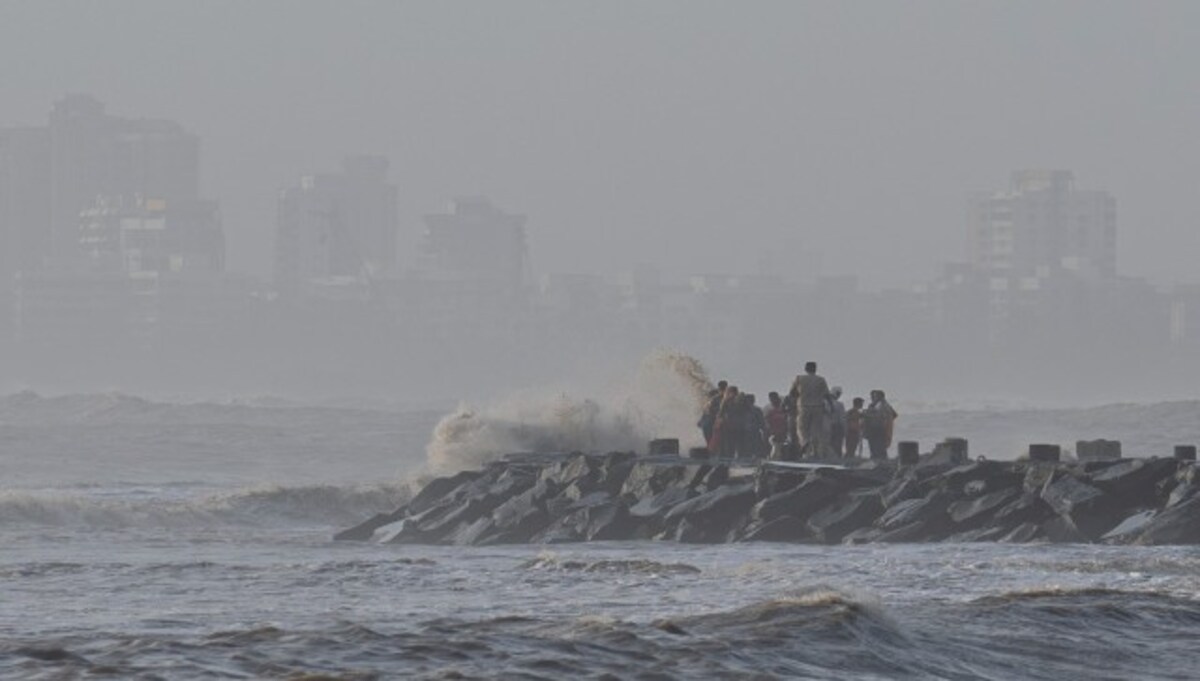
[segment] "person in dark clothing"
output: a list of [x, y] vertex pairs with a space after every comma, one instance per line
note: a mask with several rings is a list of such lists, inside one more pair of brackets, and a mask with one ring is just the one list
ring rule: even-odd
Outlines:
[[764, 410], [764, 425], [771, 458], [783, 458], [783, 450], [787, 443], [788, 423], [788, 416], [784, 406], [783, 401], [778, 392], [771, 391], [768, 396], [769, 403]]
[[863, 410], [864, 400], [860, 397], [855, 397], [852, 402], [852, 408], [846, 412], [845, 427], [845, 456], [849, 458], [857, 457], [858, 449], [862, 440], [863, 426]]
[[739, 455], [754, 458], [762, 457], [766, 444], [766, 425], [763, 410], [756, 405], [756, 395], [747, 393], [745, 397], [745, 430], [743, 434], [744, 449]]
[[714, 390], [709, 391], [707, 401], [702, 410], [700, 418], [697, 425], [701, 430], [706, 444], [712, 440], [713, 430], [715, 424], [717, 412], [724, 397], [724, 393], [728, 386], [726, 380], [720, 380]]
[[872, 402], [864, 411], [864, 434], [870, 449], [872, 459], [886, 459], [888, 449], [891, 443], [894, 422], [898, 415], [885, 398], [883, 390], [874, 390], [870, 393]]

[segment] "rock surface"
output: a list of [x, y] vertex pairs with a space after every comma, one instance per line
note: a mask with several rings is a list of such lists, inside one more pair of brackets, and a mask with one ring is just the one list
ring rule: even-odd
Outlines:
[[483, 468], [432, 480], [406, 505], [390, 513], [379, 514], [334, 536], [338, 540], [473, 545], [630, 540], [662, 540], [695, 543], [758, 541], [815, 543], [972, 542], [1097, 542], [1147, 545], [1200, 543], [1200, 480], [1194, 463], [1169, 459], [1124, 459], [1099, 462], [954, 462], [930, 456], [916, 465], [858, 461], [845, 468], [787, 468], [768, 463], [756, 465], [615, 453], [605, 455], [579, 453], [534, 459], [513, 457]]

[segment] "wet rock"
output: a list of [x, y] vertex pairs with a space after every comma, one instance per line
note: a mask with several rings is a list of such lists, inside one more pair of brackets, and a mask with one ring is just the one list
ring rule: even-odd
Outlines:
[[712, 469], [711, 465], [694, 463], [671, 465], [665, 465], [642, 461], [634, 463], [620, 490], [620, 495], [629, 495], [639, 499], [658, 494], [670, 487], [677, 486], [694, 487], [703, 481], [704, 476]]
[[1007, 526], [1029, 523], [1037, 524], [1050, 519], [1054, 515], [1054, 511], [1039, 495], [1025, 492], [1019, 487], [1014, 489], [1020, 494], [1015, 499], [997, 511], [993, 517], [993, 521], [999, 524]]
[[619, 495], [623, 486], [635, 464], [636, 458], [632, 452], [615, 452], [606, 455], [600, 467], [599, 483], [600, 487], [614, 496]]
[[407, 507], [403, 507], [392, 513], [381, 513], [373, 516], [360, 524], [337, 533], [332, 538], [336, 541], [367, 541], [372, 539], [374, 534], [378, 529], [403, 519], [407, 514]]
[[1005, 543], [1026, 543], [1034, 541], [1041, 537], [1041, 528], [1039, 523], [1033, 522], [1022, 522], [1007, 533], [997, 539], [997, 541]]
[[923, 522], [915, 522], [885, 531], [877, 536], [874, 541], [878, 543], [906, 543], [924, 541], [930, 541], [930, 536], [928, 533], [928, 525]]
[[521, 543], [529, 540], [534, 534], [543, 529], [550, 522], [550, 517], [545, 508], [546, 499], [555, 493], [555, 482], [541, 478], [530, 489], [505, 501], [492, 512], [493, 528], [498, 543]]
[[873, 543], [877, 541], [881, 536], [885, 534], [884, 530], [873, 526], [871, 527], [862, 527], [848, 534], [842, 539], [842, 543], [848, 545], [855, 545]]
[[764, 499], [775, 494], [792, 489], [800, 485], [805, 479], [805, 474], [800, 471], [764, 466], [755, 473], [755, 495], [760, 499]]
[[585, 532], [587, 540], [592, 541], [619, 540], [631, 538], [634, 534], [639, 521], [630, 514], [627, 505], [618, 501], [593, 509], [589, 516], [589, 520]]
[[1147, 527], [1156, 516], [1158, 512], [1154, 510], [1144, 510], [1132, 514], [1102, 536], [1102, 540], [1108, 543], [1128, 543], [1136, 539]]
[[950, 532], [952, 525], [947, 509], [951, 502], [951, 497], [943, 491], [935, 490], [923, 498], [901, 501], [885, 511], [875, 522], [875, 526], [884, 531], [877, 541], [897, 542], [904, 541], [926, 541], [939, 539]]
[[1194, 496], [1200, 489], [1200, 485], [1189, 483], [1185, 483], [1176, 485], [1169, 494], [1163, 508], [1170, 508], [1178, 505]]
[[840, 543], [843, 537], [858, 528], [871, 525], [883, 510], [882, 504], [877, 494], [861, 493], [850, 497], [841, 503], [814, 513], [807, 522], [809, 528], [817, 539], [827, 544]]
[[1172, 479], [1178, 466], [1174, 460], [1168, 459], [1146, 460], [1134, 459], [1123, 461], [1092, 474], [1089, 479], [1093, 485], [1111, 495], [1113, 501], [1127, 507], [1150, 505], [1156, 503], [1158, 483], [1165, 479]]
[[669, 521], [686, 517], [696, 520], [716, 520], [724, 517], [728, 518], [742, 510], [748, 510], [754, 499], [753, 482], [719, 488], [692, 498], [676, 505], [669, 510], [665, 517]]
[[475, 545], [483, 543], [483, 538], [494, 530], [495, 522], [491, 516], [483, 516], [468, 524], [460, 525], [447, 535], [445, 541], [450, 544], [461, 545]]
[[1041, 524], [1040, 531], [1045, 538], [1054, 543], [1088, 543], [1089, 539], [1077, 527], [1070, 516], [1059, 515]]
[[953, 534], [943, 540], [945, 543], [962, 543], [985, 542], [992, 542], [997, 541], [1008, 532], [1007, 528], [991, 526], [986, 526]]
[[881, 489], [879, 494], [883, 507], [889, 508], [904, 500], [920, 498], [922, 494], [920, 485], [915, 477], [907, 476], [891, 481]]
[[1200, 543], [1200, 496], [1193, 496], [1184, 501], [1163, 511], [1151, 520], [1137, 538], [1136, 543], [1142, 545], [1194, 544]]
[[1087, 510], [1096, 505], [1104, 497], [1104, 493], [1099, 489], [1083, 482], [1071, 475], [1060, 475], [1047, 480], [1040, 497], [1058, 514], [1070, 514], [1077, 510]]
[[600, 537], [617, 539], [616, 535], [632, 531], [632, 520], [627, 529], [621, 524], [630, 518], [621, 500], [597, 501], [593, 503], [575, 507], [563, 516], [553, 519], [547, 527], [534, 535], [530, 541], [534, 543], [556, 544], [583, 541]]
[[[1009, 487], [975, 497], [955, 502], [949, 505], [947, 511], [953, 521], [960, 526], [973, 527], [986, 523], [996, 511], [1006, 506], [1022, 494], [1019, 487]], [[996, 529], [1003, 530], [1007, 528], [1000, 527]]]
[[934, 517], [944, 513], [948, 504], [946, 498], [935, 493], [927, 497], [902, 501], [885, 510], [881, 516], [876, 520], [875, 525], [883, 530], [890, 530], [917, 522], [927, 522]]
[[1023, 480], [1023, 487], [1026, 492], [1040, 494], [1042, 490], [1050, 479], [1054, 476], [1058, 469], [1057, 465], [1050, 463], [1046, 463], [1030, 462], [1025, 469], [1025, 474]]
[[600, 458], [576, 452], [563, 461], [545, 467], [541, 470], [540, 479], [552, 482], [558, 486], [564, 487], [574, 482], [578, 481], [585, 485], [597, 483], [599, 476]]
[[753, 508], [752, 515], [754, 519], [766, 522], [782, 516], [789, 515], [805, 519], [815, 511], [832, 502], [842, 493], [842, 486], [827, 477], [816, 475], [810, 475], [803, 484], [793, 489], [773, 495], [761, 501]]
[[766, 522], [755, 521], [746, 527], [739, 538], [742, 541], [789, 542], [797, 542], [813, 539], [804, 521], [792, 516], [782, 516]]
[[703, 477], [700, 482], [700, 487], [707, 491], [712, 491], [726, 484], [730, 478], [729, 466], [725, 464], [719, 464], [713, 466]]
[[647, 518], [663, 515], [671, 508], [692, 498], [696, 493], [686, 487], [671, 487], [661, 492], [636, 502], [629, 510], [634, 517]]
[[477, 480], [484, 476], [484, 471], [463, 471], [451, 476], [437, 478], [426, 484], [413, 498], [407, 505], [409, 515], [417, 515], [435, 506], [454, 491], [460, 489], [469, 483]]
[[[1073, 527], [1088, 539], [1096, 539], [1113, 527], [1121, 519], [1124, 507], [1116, 503], [1109, 495], [1069, 474], [1060, 474], [1048, 480], [1040, 496], [1056, 513], [1072, 522]], [[1051, 537], [1052, 541], [1059, 541]]]

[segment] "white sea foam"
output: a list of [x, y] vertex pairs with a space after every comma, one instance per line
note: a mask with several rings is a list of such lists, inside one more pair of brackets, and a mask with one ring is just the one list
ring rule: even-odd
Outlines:
[[405, 499], [406, 491], [401, 485], [380, 484], [376, 485], [319, 485], [297, 486], [261, 485], [228, 491], [179, 494], [179, 489], [85, 488], [34, 490], [21, 489], [0, 491], [0, 525], [80, 527], [106, 529], [135, 528], [170, 528], [251, 525], [259, 526], [300, 525], [341, 526], [378, 512], [391, 510]]
[[438, 423], [426, 451], [429, 473], [442, 474], [477, 467], [506, 453], [532, 451], [614, 451], [643, 450], [648, 440], [658, 437], [680, 437], [685, 445], [700, 443], [695, 424], [698, 408], [711, 384], [700, 361], [678, 352], [659, 351], [645, 358], [635, 372], [585, 396], [559, 391], [517, 393], [497, 403], [477, 407], [464, 403]]

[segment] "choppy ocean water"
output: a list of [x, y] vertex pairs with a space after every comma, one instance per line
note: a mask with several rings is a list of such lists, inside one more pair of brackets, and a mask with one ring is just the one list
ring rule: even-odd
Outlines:
[[[417, 466], [438, 413], [239, 405], [162, 405], [119, 396], [77, 397], [57, 401], [15, 396], [0, 400], [0, 678], [660, 678], [786, 678], [1191, 679], [1200, 665], [1193, 639], [1200, 622], [1200, 550], [1188, 547], [941, 545], [830, 547], [775, 545], [689, 546], [649, 543], [461, 548], [333, 543], [331, 533], [399, 501], [402, 473]], [[980, 432], [1031, 431], [1042, 417], [1017, 414], [975, 423]], [[932, 415], [909, 432], [945, 430], [963, 421]], [[1165, 428], [1129, 417], [1159, 438]], [[1172, 419], [1194, 407], [1175, 405]]]

